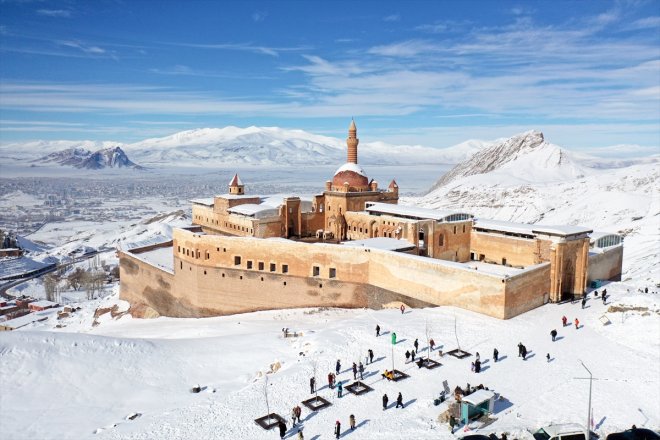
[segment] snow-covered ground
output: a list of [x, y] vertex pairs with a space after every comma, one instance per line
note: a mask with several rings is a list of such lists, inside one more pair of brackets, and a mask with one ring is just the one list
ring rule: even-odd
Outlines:
[[[660, 428], [660, 306], [657, 294], [640, 294], [621, 282], [606, 285], [612, 303], [642, 306], [650, 310], [607, 313], [599, 298], [591, 298], [584, 310], [577, 304], [547, 305], [506, 322], [451, 307], [412, 310], [403, 315], [397, 310], [283, 310], [214, 318], [137, 320], [127, 315], [113, 321], [107, 313], [97, 320], [101, 325], [92, 326], [91, 310], [116, 303], [116, 297], [85, 304], [83, 310], [59, 322], [55, 318], [21, 330], [0, 334], [0, 389], [0, 437], [15, 439], [103, 439], [176, 439], [185, 438], [244, 439], [277, 438], [276, 432], [262, 430], [252, 420], [265, 414], [264, 375], [269, 375], [268, 396], [270, 409], [288, 418], [292, 407], [310, 396], [308, 384], [316, 361], [319, 393], [334, 405], [314, 414], [303, 408], [304, 438], [330, 438], [335, 420], [340, 420], [347, 437], [349, 414], [357, 416], [356, 439], [450, 438], [448, 426], [435, 420], [443, 408], [432, 405], [446, 379], [450, 387], [483, 384], [505, 397], [496, 404], [496, 420], [486, 432], [515, 432], [553, 422], [586, 422], [588, 387], [581, 361], [593, 372], [593, 424], [601, 435], [633, 425]], [[434, 351], [432, 357], [444, 365], [430, 371], [404, 362], [404, 352], [413, 348], [413, 341], [418, 337], [422, 355], [426, 354], [425, 328], [445, 352], [458, 346], [454, 331], [455, 319], [460, 347], [474, 354], [479, 352], [484, 365], [480, 374], [470, 372], [471, 358], [460, 360]], [[375, 351], [375, 364], [366, 365], [365, 382], [375, 390], [359, 397], [347, 393], [340, 399], [327, 386], [327, 373], [333, 371], [337, 358], [342, 361], [342, 373], [337, 377], [346, 385], [352, 381], [351, 362], [363, 361], [369, 347]], [[379, 373], [392, 366], [390, 334], [375, 338], [374, 325], [380, 324], [383, 333], [396, 331], [399, 341], [393, 349], [395, 366], [411, 377], [395, 384], [383, 380]], [[561, 327], [561, 315], [580, 320], [582, 328]], [[525, 361], [517, 357], [517, 342], [523, 342], [531, 353]], [[285, 327], [303, 333], [301, 337], [283, 339], [281, 329]], [[403, 395], [405, 409], [393, 408], [398, 391]], [[383, 412], [380, 398], [387, 392], [391, 407]], [[492, 348], [499, 348], [500, 362], [492, 362]], [[560, 335], [554, 344], [548, 332], [555, 327]], [[199, 395], [189, 392], [197, 384], [206, 388]], [[136, 411], [143, 415], [132, 421], [125, 418]], [[600, 319], [605, 314], [612, 323], [604, 326]]]

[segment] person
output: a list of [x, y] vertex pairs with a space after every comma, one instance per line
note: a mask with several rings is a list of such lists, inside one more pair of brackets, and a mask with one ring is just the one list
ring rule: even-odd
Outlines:
[[475, 370], [475, 362], [473, 362], [475, 361], [471, 362], [471, 372], [474, 372]]
[[554, 329], [550, 332], [552, 339], [553, 343], [556, 339], [557, 333], [556, 329]]
[[334, 380], [333, 374], [331, 371], [328, 375], [328, 384], [329, 388], [333, 388], [333, 384]]
[[394, 379], [394, 375], [393, 372], [389, 371], [386, 369], [382, 375], [382, 376], [388, 380], [392, 380]]
[[648, 291], [648, 287], [645, 287], [644, 289], [644, 293], [646, 293], [647, 295]]
[[400, 309], [402, 314], [404, 314], [405, 310], [405, 306], [402, 304], [401, 303]]
[[373, 363], [374, 354], [372, 349], [370, 349], [368, 350], [369, 358], [370, 363]]
[[295, 415], [298, 423], [301, 423], [301, 407], [298, 405], [297, 404], [294, 408]]
[[296, 408], [295, 406], [292, 408], [291, 415], [293, 425], [291, 426], [295, 427], [296, 425]]
[[475, 363], [475, 373], [479, 373], [481, 369], [481, 364], [480, 360], [476, 360]]
[[526, 361], [527, 350], [525, 346], [523, 344], [522, 349], [522, 353], [521, 353], [524, 361], [525, 359]]
[[364, 365], [361, 363], [363, 362], [360, 362], [358, 368], [359, 373], [361, 381], [362, 379], [363, 381]]
[[607, 304], [606, 303], [606, 300], [607, 296], [605, 291], [603, 291], [602, 298], [603, 305]]
[[376, 336], [379, 337], [380, 335], [380, 331], [381, 329], [379, 325], [377, 323], [376, 328]]
[[397, 398], [396, 408], [400, 408], [398, 407], [404, 408], [402, 395], [400, 391]]
[[439, 349], [439, 357], [443, 357], [443, 350], [441, 349]]
[[518, 345], [518, 357], [522, 357], [523, 346], [521, 342]]
[[417, 362], [417, 364], [418, 368], [422, 368], [424, 364], [424, 359], [421, 357], [420, 357]]
[[314, 394], [315, 390], [315, 378], [313, 377], [311, 378], [310, 379], [310, 394]]
[[546, 356], [547, 362], [550, 362], [550, 355], [548, 352]]
[[337, 385], [338, 394], [338, 398], [340, 398], [342, 397], [343, 387], [342, 383], [340, 380]]
[[507, 435], [507, 434], [503, 432], [501, 435], [501, 436], [500, 440], [508, 440]]
[[457, 425], [457, 421], [455, 417], [452, 415], [450, 415], [449, 420], [449, 424], [451, 429], [451, 433], [453, 434], [455, 426]]
[[435, 343], [433, 339], [431, 338], [429, 342], [431, 352], [432, 350], [433, 352], [434, 346], [435, 348]]
[[334, 434], [338, 440], [341, 434], [341, 425], [339, 420], [337, 420], [335, 425]]
[[406, 360], [406, 364], [409, 361], [410, 357], [410, 351], [407, 350], [405, 353]]
[[419, 351], [418, 346], [419, 346], [418, 339], [416, 338], [413, 345], [414, 345], [416, 353], [417, 352]]
[[383, 410], [385, 410], [387, 409], [388, 401], [389, 400], [387, 394], [384, 394], [382, 398]]
[[413, 363], [415, 360], [415, 350], [411, 350], [411, 359]]
[[339, 358], [336, 363], [336, 373], [337, 375], [340, 374], [341, 364]]
[[352, 413], [349, 417], [349, 422], [351, 430], [354, 430], [355, 428], [355, 423], [356, 425], [355, 418], [355, 417]]
[[299, 429], [297, 433], [298, 440], [304, 440], [304, 437], [302, 429]]
[[594, 292], [595, 297], [598, 297], [598, 292], [596, 289]]
[[476, 361], [480, 361], [480, 355], [478, 351], [476, 354]]
[[493, 352], [494, 363], [495, 362], [499, 361], [498, 360], [499, 353], [496, 347]]
[[282, 439], [283, 439], [286, 433], [286, 426], [284, 422], [280, 420], [278, 423], [278, 427], [281, 440]]
[[581, 303], [582, 307], [582, 309], [584, 309], [586, 304], [586, 296], [587, 295], [583, 296]]
[[575, 322], [575, 328], [578, 329], [579, 327], [579, 322], [578, 318], [575, 318], [574, 324]]
[[352, 368], [353, 373], [354, 377], [354, 380], [358, 379], [357, 378], [357, 364], [354, 362], [353, 361]]
[[562, 323], [564, 327], [567, 325], [567, 318], [568, 317], [564, 316], [562, 318]]

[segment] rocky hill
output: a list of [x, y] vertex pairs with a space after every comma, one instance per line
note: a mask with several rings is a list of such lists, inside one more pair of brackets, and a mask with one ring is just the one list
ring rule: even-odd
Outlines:
[[76, 168], [87, 169], [124, 168], [130, 168], [141, 169], [144, 168], [131, 161], [121, 147], [115, 146], [116, 147], [106, 148], [93, 152], [87, 149], [80, 147], [69, 148], [51, 153], [32, 162], [41, 163], [53, 163], [65, 166], [71, 166]]
[[[585, 171], [583, 167], [571, 159], [569, 153], [557, 146], [546, 142], [543, 134], [539, 131], [530, 131], [502, 140], [498, 141], [480, 150], [465, 161], [460, 163], [443, 176], [432, 186], [431, 191], [458, 179], [469, 176], [488, 173], [499, 169], [505, 170], [512, 175], [523, 178], [527, 175], [527, 170], [534, 169], [534, 173], [530, 176], [533, 181], [551, 179], [563, 179], [567, 177], [578, 177], [584, 175]], [[510, 166], [515, 162], [517, 166]]]

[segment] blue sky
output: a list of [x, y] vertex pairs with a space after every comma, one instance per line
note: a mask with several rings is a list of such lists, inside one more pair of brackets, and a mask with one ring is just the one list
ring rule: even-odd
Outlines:
[[0, 0], [0, 143], [38, 139], [87, 139], [129, 142], [193, 128], [260, 125], [299, 128], [316, 133], [344, 137], [351, 115], [357, 119], [361, 139], [444, 147], [472, 138], [492, 139], [534, 128], [543, 131], [549, 141], [571, 148], [590, 149], [622, 144], [635, 144], [656, 149], [660, 144], [660, 8], [657, 1], [420, 1], [215, 1], [60, 1]]

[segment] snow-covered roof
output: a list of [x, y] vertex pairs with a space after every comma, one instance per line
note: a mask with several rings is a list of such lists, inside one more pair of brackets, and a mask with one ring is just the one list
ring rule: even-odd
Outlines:
[[159, 268], [164, 269], [173, 274], [174, 259], [173, 254], [173, 246], [167, 246], [158, 247], [142, 252], [130, 253], [135, 257], [142, 261]]
[[438, 221], [451, 221], [450, 217], [456, 215], [464, 220], [474, 217], [471, 214], [445, 210], [436, 210], [432, 209], [383, 203], [375, 202], [367, 202], [365, 210], [371, 213], [380, 214], [387, 214], [416, 219], [432, 219]]
[[366, 173], [358, 164], [352, 163], [346, 163], [336, 170], [335, 175], [341, 172], [346, 171], [351, 171], [356, 173], [362, 176], [367, 177]]
[[493, 391], [482, 389], [483, 390], [478, 390], [473, 393], [467, 396], [462, 396], [462, 401], [469, 403], [475, 406], [494, 398], [495, 394]]
[[340, 243], [344, 245], [354, 247], [361, 247], [393, 251], [401, 251], [415, 248], [415, 245], [404, 239], [398, 239], [383, 237], [376, 237], [372, 238], [360, 240], [347, 241]]
[[46, 300], [39, 300], [41, 301], [36, 301], [29, 304], [32, 306], [43, 307], [45, 308], [57, 306], [58, 304], [54, 302]]
[[544, 225], [509, 222], [486, 219], [475, 219], [474, 226], [475, 229], [484, 229], [494, 231], [531, 236], [538, 234], [543, 234], [564, 236], [590, 233], [592, 230], [581, 226], [561, 225]]
[[278, 215], [278, 209], [270, 205], [258, 204], [241, 204], [228, 209], [228, 212], [238, 214], [255, 217], [260, 217], [274, 215]]
[[193, 199], [189, 201], [194, 204], [198, 204], [212, 207], [213, 205], [214, 207], [214, 199], [212, 198], [201, 198], [197, 199]]
[[256, 198], [259, 196], [251, 195], [242, 194], [244, 195], [234, 194], [227, 194], [229, 193], [225, 194], [217, 195], [216, 197], [227, 199], [232, 199], [234, 200], [239, 199], [243, 199]]
[[6, 328], [17, 329], [21, 327], [25, 326], [34, 322], [47, 320], [50, 315], [55, 313], [55, 310], [51, 309], [46, 311], [30, 313], [26, 315], [19, 317], [0, 323], [0, 325]]
[[238, 174], [235, 174], [231, 181], [230, 180], [229, 185], [230, 187], [237, 186], [242, 186], [243, 184]]

